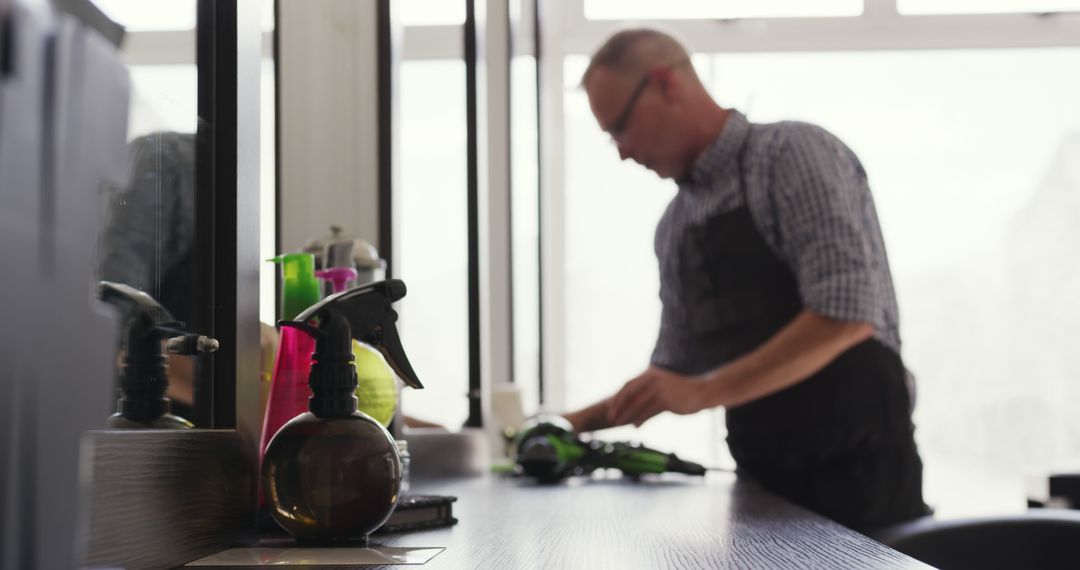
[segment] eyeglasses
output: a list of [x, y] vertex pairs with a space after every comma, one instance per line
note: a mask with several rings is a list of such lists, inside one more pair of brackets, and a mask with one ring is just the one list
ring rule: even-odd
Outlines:
[[637, 102], [644, 91], [651, 81], [651, 74], [645, 74], [637, 83], [622, 111], [618, 116], [608, 131], [611, 137], [616, 141], [620, 139], [626, 128], [629, 119]]
[[[640, 97], [652, 80], [652, 72], [645, 74], [637, 83], [622, 111], [608, 130], [609, 134], [615, 142], [619, 142], [626, 128], [630, 117]], [[689, 58], [684, 58], [665, 67], [672, 70], [690, 62]]]

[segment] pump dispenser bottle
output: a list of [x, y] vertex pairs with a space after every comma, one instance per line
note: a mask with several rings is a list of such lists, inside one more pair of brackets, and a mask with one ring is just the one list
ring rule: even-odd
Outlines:
[[203, 352], [214, 352], [218, 346], [217, 341], [201, 335], [184, 333], [180, 328], [184, 325], [176, 321], [169, 312], [149, 295], [126, 285], [102, 281], [99, 287], [100, 298], [118, 307], [125, 314], [123, 364], [119, 377], [120, 398], [118, 402], [118, 411], [106, 420], [106, 427], [114, 428], [191, 429], [194, 425], [184, 418], [171, 414], [170, 400], [166, 396], [168, 381], [166, 370], [166, 358], [163, 352], [163, 340], [169, 338], [166, 346], [170, 353], [193, 355]]
[[316, 351], [311, 357], [309, 410], [288, 421], [274, 436], [267, 447], [262, 468], [263, 490], [272, 515], [279, 525], [305, 543], [366, 543], [368, 535], [384, 523], [396, 505], [400, 494], [401, 462], [395, 441], [381, 424], [357, 409], [357, 372], [353, 362], [353, 338], [377, 349], [403, 381], [414, 388], [422, 388], [401, 346], [394, 323], [397, 317], [390, 304], [406, 295], [404, 283], [395, 279], [359, 287], [334, 295], [303, 312], [294, 321], [279, 323], [285, 328], [316, 338]]

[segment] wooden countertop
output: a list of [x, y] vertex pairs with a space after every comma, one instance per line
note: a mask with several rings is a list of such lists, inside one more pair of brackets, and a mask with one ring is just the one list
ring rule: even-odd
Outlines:
[[371, 542], [385, 546], [446, 547], [423, 568], [741, 568], [815, 569], [830, 568], [925, 568], [929, 567], [866, 537], [772, 495], [754, 483], [738, 480], [731, 474], [710, 474], [706, 479], [672, 475], [640, 482], [624, 479], [578, 479], [554, 486], [538, 486], [527, 480], [492, 477], [415, 484], [413, 492], [457, 495], [452, 511], [459, 521], [454, 527], [397, 535], [375, 535]]

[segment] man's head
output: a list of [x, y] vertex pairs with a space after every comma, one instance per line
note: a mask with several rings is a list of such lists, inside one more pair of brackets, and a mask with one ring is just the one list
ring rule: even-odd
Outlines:
[[718, 133], [726, 113], [715, 104], [694, 71], [685, 48], [668, 34], [650, 29], [633, 29], [619, 32], [607, 40], [593, 56], [582, 80], [593, 113], [601, 127], [612, 136], [622, 159], [632, 159], [665, 178], [679, 179], [688, 172], [695, 158]]

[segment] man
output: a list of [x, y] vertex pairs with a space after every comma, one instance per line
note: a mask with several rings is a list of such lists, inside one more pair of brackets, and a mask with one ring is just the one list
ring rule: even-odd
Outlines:
[[685, 49], [669, 35], [642, 28], [617, 33], [596, 52], [582, 80], [595, 119], [613, 139], [623, 160], [631, 159], [680, 186], [656, 228], [655, 249], [660, 267], [661, 328], [649, 367], [610, 398], [566, 416], [579, 432], [627, 424], [638, 426], [662, 411], [687, 414], [719, 406], [726, 408], [729, 447], [741, 474], [754, 478], [774, 492], [852, 528], [867, 531], [927, 513], [921, 490], [922, 465], [913, 438], [910, 396], [901, 359], [896, 301], [882, 237], [866, 176], [856, 156], [840, 141], [819, 127], [803, 123], [750, 124], [742, 114], [716, 104], [694, 72]]
[[[191, 289], [194, 277], [195, 209], [195, 171], [196, 137], [192, 133], [156, 132], [136, 138], [129, 143], [130, 159], [130, 179], [127, 187], [115, 189], [106, 196], [106, 218], [101, 237], [101, 255], [98, 269], [101, 279], [126, 284], [148, 293], [166, 308], [175, 319], [190, 326], [194, 311]], [[190, 420], [194, 417], [194, 393], [195, 371], [192, 357], [168, 354], [168, 396], [172, 401], [172, 413]]]

